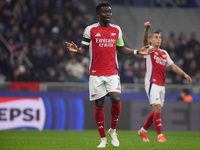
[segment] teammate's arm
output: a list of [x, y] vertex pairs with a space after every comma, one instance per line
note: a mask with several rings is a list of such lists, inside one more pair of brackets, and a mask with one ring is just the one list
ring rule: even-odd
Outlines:
[[149, 18], [149, 21], [144, 23], [145, 29], [144, 28], [143, 39], [143, 46], [149, 45], [148, 37], [149, 31], [149, 29], [151, 25], [151, 18]]
[[77, 53], [79, 55], [84, 55], [88, 49], [90, 47], [87, 45], [81, 44], [81, 46], [79, 49], [78, 46], [72, 41], [71, 43], [67, 42], [65, 42], [67, 45], [67, 47], [71, 53], [72, 52]]
[[188, 80], [189, 85], [192, 81], [191, 77], [180, 68], [175, 64], [174, 63], [172, 64], [168, 67], [172, 68], [170, 69], [176, 73], [181, 75]]

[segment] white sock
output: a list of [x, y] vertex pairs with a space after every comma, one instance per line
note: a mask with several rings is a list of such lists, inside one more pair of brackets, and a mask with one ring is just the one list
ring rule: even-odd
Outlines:
[[105, 138], [104, 136], [102, 139], [101, 137], [101, 142], [103, 140], [107, 140], [106, 136]]
[[146, 130], [142, 127], [141, 130], [142, 133], [146, 133], [148, 131]]
[[159, 134], [158, 137], [159, 138], [161, 136], [163, 136], [163, 134]]
[[115, 129], [110, 128], [111, 133], [112, 132], [115, 132], [117, 130]]

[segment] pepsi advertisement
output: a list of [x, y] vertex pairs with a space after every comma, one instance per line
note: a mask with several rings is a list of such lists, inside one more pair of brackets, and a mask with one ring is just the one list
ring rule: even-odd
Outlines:
[[[68, 98], [62, 93], [53, 93], [47, 92], [42, 94], [42, 98], [40, 92], [10, 92], [10, 97], [0, 97], [0, 130], [28, 129], [33, 130], [63, 130], [67, 129], [72, 130], [83, 130], [84, 126], [84, 121], [85, 117], [84, 110], [84, 104], [82, 99], [75, 97], [77, 98], [67, 96]], [[22, 95], [25, 97], [18, 97]], [[33, 97], [34, 94], [37, 97]]]

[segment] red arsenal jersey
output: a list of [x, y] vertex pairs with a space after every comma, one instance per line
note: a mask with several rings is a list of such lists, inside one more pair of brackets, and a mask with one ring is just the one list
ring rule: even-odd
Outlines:
[[166, 66], [170, 66], [173, 62], [170, 57], [167, 51], [159, 49], [160, 50], [156, 50], [149, 55], [145, 55], [144, 57], [145, 65], [145, 72], [146, 70], [145, 79], [145, 83], [149, 82], [162, 86], [166, 85], [165, 84], [165, 70]]
[[82, 44], [87, 45], [89, 45], [90, 61], [90, 75], [100, 76], [104, 76], [117, 75], [118, 73], [118, 66], [117, 57], [116, 46], [124, 46], [124, 44], [122, 38], [122, 33], [120, 27], [116, 25], [110, 24], [111, 25], [107, 27], [103, 27], [98, 23], [86, 27], [84, 31]]

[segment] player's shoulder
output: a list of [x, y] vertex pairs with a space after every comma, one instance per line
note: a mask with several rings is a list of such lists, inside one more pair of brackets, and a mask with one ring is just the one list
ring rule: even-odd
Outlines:
[[168, 53], [165, 49], [160, 49], [161, 52]]
[[97, 23], [93, 23], [95, 24], [88, 25], [85, 29], [84, 31], [90, 31], [92, 28], [97, 27], [101, 24]]
[[110, 26], [114, 28], [118, 28], [116, 29], [121, 30], [120, 26], [115, 24], [111, 24], [110, 22]]
[[90, 29], [94, 27], [96, 27], [100, 25], [99, 23], [94, 23], [92, 24], [87, 26], [86, 28], [90, 28]]

